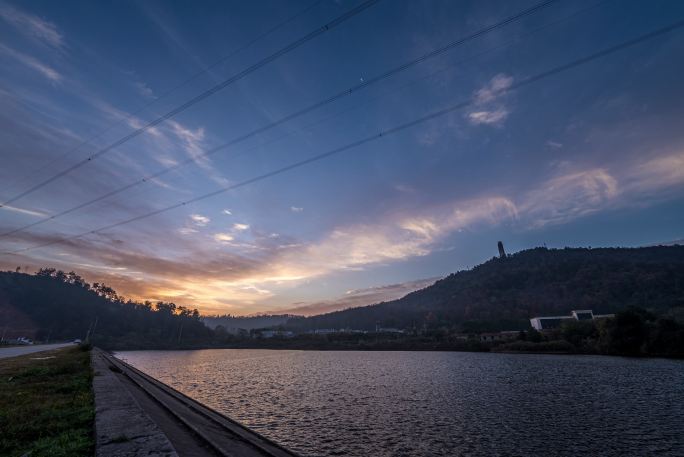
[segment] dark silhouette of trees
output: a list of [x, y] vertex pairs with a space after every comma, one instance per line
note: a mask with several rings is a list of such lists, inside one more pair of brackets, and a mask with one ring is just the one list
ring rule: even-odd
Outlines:
[[84, 339], [97, 319], [97, 325], [91, 337], [93, 343], [103, 347], [120, 349], [133, 348], [204, 347], [214, 344], [214, 333], [201, 322], [199, 312], [195, 309], [161, 301], [153, 305], [148, 301], [141, 303], [126, 299], [104, 283], [89, 284], [73, 270], [68, 273], [52, 268], [42, 268], [34, 275], [11, 272], [0, 272], [0, 308], [6, 308], [24, 317], [34, 325], [32, 337], [39, 340], [46, 339], [49, 335], [52, 340]]

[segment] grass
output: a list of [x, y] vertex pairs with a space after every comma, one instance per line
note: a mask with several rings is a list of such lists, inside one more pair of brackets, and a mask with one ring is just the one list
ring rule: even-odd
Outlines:
[[[31, 457], [71, 457], [92, 456], [94, 452], [94, 402], [92, 388], [92, 370], [90, 364], [90, 353], [75, 346], [53, 351], [0, 360], [0, 456], [19, 457], [27, 454]], [[34, 359], [54, 356], [43, 360]]]

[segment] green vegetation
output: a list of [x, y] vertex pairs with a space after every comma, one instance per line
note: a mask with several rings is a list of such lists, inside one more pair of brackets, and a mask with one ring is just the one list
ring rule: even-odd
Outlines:
[[527, 334], [519, 341], [499, 345], [494, 349], [527, 352], [559, 352], [638, 356], [684, 357], [684, 327], [681, 317], [672, 312], [659, 316], [639, 308], [631, 308], [617, 313], [615, 318], [592, 321], [570, 321], [563, 323], [560, 329], [542, 334], [534, 341], [530, 341]]
[[91, 385], [92, 377], [89, 352], [78, 347], [59, 350], [0, 360], [0, 455], [11, 457], [27, 455], [34, 457], [68, 457], [91, 456], [94, 451], [94, 403]]

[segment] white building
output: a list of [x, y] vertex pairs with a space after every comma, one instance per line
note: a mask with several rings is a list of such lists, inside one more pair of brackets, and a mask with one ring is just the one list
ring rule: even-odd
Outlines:
[[535, 317], [530, 319], [531, 326], [538, 331], [546, 330], [560, 327], [564, 321], [573, 320], [579, 321], [600, 319], [605, 318], [614, 317], [614, 314], [594, 315], [592, 310], [572, 310], [570, 315], [562, 316]]

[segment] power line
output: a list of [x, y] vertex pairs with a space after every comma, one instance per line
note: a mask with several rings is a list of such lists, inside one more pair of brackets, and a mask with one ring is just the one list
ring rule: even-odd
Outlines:
[[[308, 158], [257, 176], [169, 206], [127, 219], [74, 235], [17, 250], [3, 253], [6, 254], [15, 254], [60, 243], [125, 225], [207, 199], [284, 173], [344, 152], [379, 139], [402, 131], [472, 105], [476, 101], [472, 98], [427, 115], [355, 141], [348, 144]], [[511, 85], [508, 89], [499, 91], [500, 94], [511, 92], [539, 81], [599, 59], [627, 48], [684, 27], [684, 19], [672, 24], [604, 49], [594, 53], [529, 77]]]
[[251, 73], [274, 61], [320, 35], [341, 24], [372, 6], [381, 0], [366, 0], [361, 4], [282, 48], [270, 55], [219, 83], [161, 116], [128, 134], [113, 143], [71, 166], [61, 171], [4, 202], [0, 206], [8, 205], [30, 194], [108, 152], [182, 112], [203, 100], [215, 94], [230, 85], [240, 80]]
[[445, 45], [426, 53], [419, 57], [406, 62], [385, 72], [365, 80], [353, 86], [274, 121], [197, 155], [170, 166], [85, 202], [48, 217], [0, 234], [0, 237], [11, 235], [66, 215], [103, 200], [111, 197], [191, 163], [202, 157], [207, 157], [276, 127], [350, 95], [402, 72], [406, 70], [484, 35], [528, 16], [559, 0], [546, 0], [542, 2], [470, 34], [452, 41]]
[[142, 112], [179, 89], [185, 86], [199, 77], [243, 51], [310, 11], [323, 1], [317, 0], [311, 4], [295, 14], [282, 21], [256, 37], [192, 75], [178, 84], [165, 91], [138, 109], [129, 114], [119, 121], [114, 123], [78, 144], [61, 155], [55, 158], [36, 170], [14, 180], [8, 185], [3, 187], [2, 191], [10, 189], [17, 183], [24, 181], [46, 169], [51, 167], [64, 159], [84, 146], [101, 137], [106, 133]]

